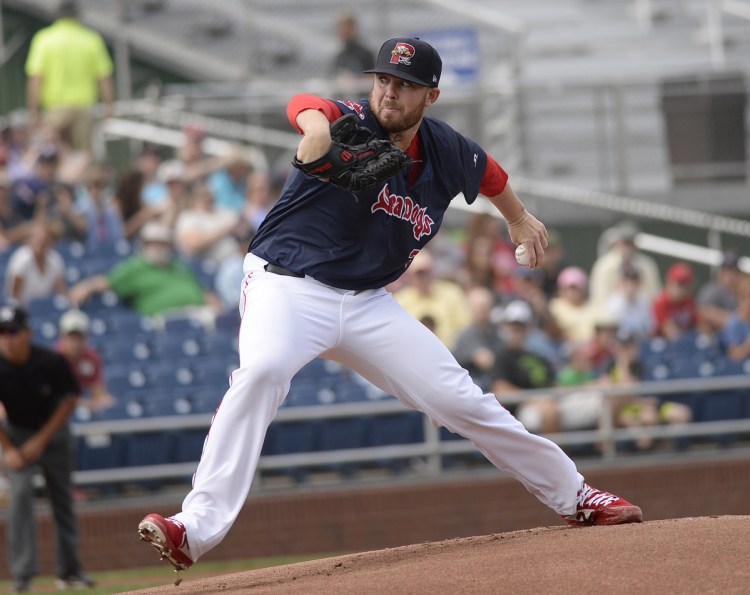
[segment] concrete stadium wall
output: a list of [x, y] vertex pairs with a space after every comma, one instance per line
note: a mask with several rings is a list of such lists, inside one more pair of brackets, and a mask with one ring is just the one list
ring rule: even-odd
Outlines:
[[[224, 542], [205, 556], [204, 560], [224, 560], [313, 553], [342, 553], [371, 550], [460, 537], [505, 532], [561, 524], [559, 517], [537, 501], [516, 481], [500, 475], [493, 478], [433, 481], [386, 486], [290, 491], [254, 494]], [[721, 515], [750, 515], [750, 460], [695, 462], [588, 471], [585, 478], [593, 485], [619, 494], [643, 507], [645, 520]], [[179, 500], [168, 504], [161, 500], [155, 505], [129, 506], [120, 502], [119, 508], [103, 508], [99, 502], [80, 506], [81, 554], [88, 571], [134, 568], [159, 564], [156, 552], [138, 540], [136, 530], [138, 521], [148, 512], [173, 513], [179, 508]], [[49, 513], [41, 513], [38, 520], [40, 570], [43, 575], [54, 574], [54, 537]], [[8, 560], [3, 542], [0, 546], [0, 559]], [[0, 578], [9, 578], [5, 562]]]

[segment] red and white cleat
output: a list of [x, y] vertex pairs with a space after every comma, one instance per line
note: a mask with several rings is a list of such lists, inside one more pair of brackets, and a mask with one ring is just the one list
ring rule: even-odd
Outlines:
[[612, 525], [642, 522], [642, 512], [639, 507], [614, 494], [598, 490], [584, 483], [578, 493], [576, 513], [562, 517], [568, 524], [577, 526], [598, 525]]
[[192, 566], [193, 561], [190, 557], [189, 547], [184, 526], [178, 521], [172, 518], [165, 518], [157, 514], [149, 514], [139, 523], [138, 530], [141, 540], [148, 542], [161, 554], [161, 559], [167, 559], [172, 565], [176, 571], [185, 570]]

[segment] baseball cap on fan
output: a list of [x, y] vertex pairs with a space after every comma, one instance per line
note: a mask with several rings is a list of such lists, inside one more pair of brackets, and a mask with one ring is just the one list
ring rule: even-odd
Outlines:
[[377, 58], [375, 67], [364, 71], [364, 73], [389, 74], [414, 83], [428, 87], [437, 87], [439, 82], [442, 68], [442, 61], [437, 51], [428, 43], [417, 38], [394, 38], [388, 40], [382, 45]]
[[88, 334], [90, 325], [90, 318], [83, 312], [76, 309], [70, 309], [63, 314], [59, 322], [59, 329], [61, 334], [68, 334], [73, 333]]
[[0, 306], [0, 330], [5, 330], [14, 331], [29, 328], [29, 318], [25, 309], [19, 305], [12, 303], [8, 303]]

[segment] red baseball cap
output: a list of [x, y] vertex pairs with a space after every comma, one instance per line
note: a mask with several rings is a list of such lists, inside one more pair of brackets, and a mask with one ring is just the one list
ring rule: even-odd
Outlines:
[[671, 281], [678, 282], [692, 282], [694, 278], [694, 273], [692, 267], [688, 264], [684, 262], [678, 262], [671, 265], [667, 271], [666, 278]]

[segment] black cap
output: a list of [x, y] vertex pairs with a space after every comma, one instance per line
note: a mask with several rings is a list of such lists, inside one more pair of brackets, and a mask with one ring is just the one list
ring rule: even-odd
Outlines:
[[29, 328], [29, 318], [27, 312], [21, 306], [14, 304], [5, 304], [0, 307], [0, 329], [10, 329], [14, 330], [21, 329]]
[[442, 68], [442, 61], [437, 51], [429, 44], [417, 38], [393, 38], [383, 44], [378, 55], [375, 67], [363, 72], [389, 74], [405, 80], [429, 87], [437, 87], [439, 82]]

